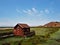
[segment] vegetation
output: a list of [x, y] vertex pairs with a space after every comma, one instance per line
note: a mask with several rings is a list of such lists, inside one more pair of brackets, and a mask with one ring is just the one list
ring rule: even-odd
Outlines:
[[13, 31], [13, 29], [2, 29], [4, 30], [0, 29], [0, 33], [8, 33]]
[[[31, 37], [24, 37], [26, 38], [21, 37], [17, 36], [19, 37], [15, 36], [16, 37], [11, 37], [4, 39], [0, 40], [0, 45], [2, 45], [4, 43], [10, 43], [10, 45], [20, 45], [18, 44], [25, 45], [60, 45], [59, 38], [60, 40], [60, 35], [59, 37], [60, 33], [60, 28], [51, 28], [53, 27], [49, 28], [43, 28], [45, 27], [37, 28], [39, 27], [35, 28], [37, 27], [33, 28], [30, 28], [31, 31], [35, 31], [36, 35]], [[8, 32], [14, 31], [12, 30], [5, 30]], [[1, 32], [3, 32], [4, 34], [5, 29], [4, 31], [0, 31]]]
[[32, 31], [33, 29], [35, 31], [36, 35], [45, 35], [50, 33], [51, 34], [59, 30], [60, 28], [52, 28], [54, 27], [47, 28], [43, 27], [39, 28], [40, 27], [36, 28], [37, 27], [29, 29]]

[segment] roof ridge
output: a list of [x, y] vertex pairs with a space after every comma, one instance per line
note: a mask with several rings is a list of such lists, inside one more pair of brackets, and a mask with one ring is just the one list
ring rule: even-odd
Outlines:
[[21, 23], [19, 23], [17, 24], [23, 28], [28, 28], [29, 26], [27, 24]]

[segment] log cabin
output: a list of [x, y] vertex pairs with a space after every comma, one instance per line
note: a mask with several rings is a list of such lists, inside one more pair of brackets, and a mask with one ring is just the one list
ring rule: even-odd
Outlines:
[[30, 27], [26, 24], [22, 24], [18, 23], [14, 28], [13, 32], [15, 36], [22, 36], [22, 37], [35, 35], [35, 32], [33, 31], [34, 32], [30, 32]]

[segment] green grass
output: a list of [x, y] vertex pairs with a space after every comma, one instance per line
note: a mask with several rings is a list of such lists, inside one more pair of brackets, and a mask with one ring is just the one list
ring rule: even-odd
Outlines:
[[59, 31], [55, 32], [56, 33], [51, 34], [51, 38], [56, 39], [60, 39], [60, 28]]
[[13, 32], [13, 29], [3, 29], [5, 30], [0, 30], [0, 34], [1, 33]]
[[47, 28], [41, 27], [43, 28], [30, 28], [31, 31], [34, 30], [37, 36], [38, 35], [44, 35], [51, 32], [52, 31], [58, 31], [60, 28]]
[[18, 43], [18, 41], [20, 41], [24, 39], [25, 38], [19, 37], [11, 37], [4, 39], [0, 40], [0, 45], [5, 42], [6, 43], [11, 43], [9, 44], [13, 45], [11, 44], [16, 45], [14, 44]]
[[48, 29], [44, 28], [31, 28], [31, 30], [34, 30], [37, 36], [38, 35], [44, 34], [44, 32]]
[[[46, 40], [46, 38], [43, 38], [39, 35], [43, 35], [46, 36], [49, 32], [50, 35], [50, 38], [53, 38], [59, 36], [60, 35], [60, 28], [43, 28], [45, 27], [41, 28], [35, 28], [37, 27], [33, 28], [30, 28], [31, 31], [35, 31], [36, 35], [36, 36], [26, 38], [18, 37], [14, 36], [16, 37], [11, 37], [4, 39], [0, 40], [0, 45], [2, 45], [3, 42], [7, 42], [12, 44], [10, 45], [17, 45], [20, 40], [21, 45], [22, 44], [23, 45], [49, 45], [53, 44], [54, 45], [54, 44], [59, 45], [60, 43], [58, 44], [59, 43], [54, 40], [49, 40], [51, 39]], [[10, 32], [14, 31], [11, 29], [7, 29], [9, 30], [0, 30], [0, 33]], [[52, 32], [54, 33], [50, 34]], [[59, 34], [59, 35], [58, 35], [58, 34]], [[60, 38], [60, 37], [59, 37], [59, 38]]]

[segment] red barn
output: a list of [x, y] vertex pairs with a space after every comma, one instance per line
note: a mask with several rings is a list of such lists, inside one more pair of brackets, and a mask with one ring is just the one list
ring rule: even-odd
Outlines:
[[19, 36], [23, 36], [23, 37], [30, 33], [30, 27], [26, 24], [19, 24], [21, 23], [17, 24], [14, 28], [14, 32], [13, 30], [14, 35]]

